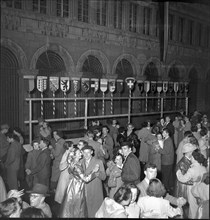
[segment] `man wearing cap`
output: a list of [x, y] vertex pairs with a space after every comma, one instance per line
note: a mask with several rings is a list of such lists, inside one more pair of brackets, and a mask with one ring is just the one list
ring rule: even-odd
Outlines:
[[2, 173], [2, 177], [5, 181], [6, 170], [5, 169], [4, 164], [6, 160], [6, 155], [8, 150], [9, 144], [7, 140], [7, 138], [5, 134], [8, 132], [9, 128], [10, 127], [6, 124], [2, 124], [1, 126], [0, 135], [0, 172]]
[[39, 138], [40, 136], [40, 129], [43, 125], [44, 121], [44, 119], [40, 117], [39, 119], [38, 117], [38, 123], [34, 128], [34, 138]]
[[88, 145], [83, 147], [82, 150], [84, 158], [82, 160], [82, 166], [84, 170], [84, 175], [89, 175], [97, 165], [99, 166], [99, 170], [95, 173], [96, 177], [85, 185], [85, 194], [88, 212], [88, 218], [93, 217], [95, 217], [95, 215], [97, 211], [100, 207], [102, 203], [104, 198], [103, 194], [103, 190], [102, 181], [106, 179], [106, 175], [103, 163], [100, 159], [96, 159], [96, 158], [92, 156], [94, 151], [93, 147]]
[[33, 207], [38, 208], [42, 210], [46, 216], [47, 217], [51, 218], [52, 216], [51, 210], [49, 206], [45, 201], [45, 197], [50, 195], [48, 193], [47, 195], [48, 187], [45, 185], [41, 184], [37, 183], [38, 184], [35, 184], [31, 191], [27, 191], [25, 192], [30, 193], [29, 198], [30, 196], [30, 205]]
[[[190, 167], [192, 163], [191, 161], [192, 153], [195, 149], [197, 149], [195, 145], [193, 145], [190, 143], [186, 143], [183, 147], [182, 152], [184, 156], [182, 158], [177, 164], [176, 167], [176, 171], [180, 169], [183, 175], [187, 172]], [[183, 196], [186, 200], [188, 199], [187, 194], [187, 186], [193, 185], [193, 182], [191, 181], [189, 181], [185, 183], [180, 182], [177, 178], [177, 181], [175, 193], [177, 197]], [[186, 207], [183, 207], [184, 213], [187, 217], [188, 215], [186, 212]]]

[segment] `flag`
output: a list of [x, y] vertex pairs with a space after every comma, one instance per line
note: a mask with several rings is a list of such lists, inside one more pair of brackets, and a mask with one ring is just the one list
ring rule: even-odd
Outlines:
[[179, 88], [179, 86], [178, 82], [174, 82], [174, 89], [175, 93], [177, 93]]
[[144, 81], [144, 90], [147, 94], [149, 92], [150, 88], [150, 82], [148, 81]]
[[138, 80], [137, 83], [140, 93], [142, 93], [144, 89], [144, 84], [142, 80]]
[[119, 93], [122, 93], [124, 89], [124, 81], [121, 79], [117, 79], [117, 89]]
[[127, 77], [125, 80], [126, 83], [129, 89], [132, 90], [134, 88], [135, 82], [136, 81], [135, 78], [131, 77]]
[[95, 78], [92, 78], [91, 81], [91, 88], [93, 88], [94, 92], [97, 92], [99, 88], [99, 79]]
[[80, 78], [74, 77], [73, 79], [72, 77], [72, 82], [75, 94], [79, 92], [80, 88]]
[[37, 76], [37, 89], [41, 92], [45, 91], [47, 88], [47, 76]]
[[81, 80], [82, 92], [83, 90], [86, 94], [89, 90], [90, 88], [90, 85], [89, 78], [82, 78]]
[[34, 82], [35, 76], [31, 75], [26, 75], [22, 78], [27, 79], [28, 79], [28, 91], [29, 93], [33, 91], [35, 87], [35, 80]]
[[169, 82], [165, 81], [163, 83], [163, 92], [165, 92], [166, 93], [168, 89], [168, 83]]
[[49, 79], [50, 85], [50, 89], [52, 92], [56, 92], [59, 88], [59, 77], [50, 77]]
[[116, 87], [116, 83], [115, 79], [109, 79], [109, 91], [113, 93], [115, 91]]
[[157, 84], [157, 90], [159, 94], [162, 90], [162, 86], [164, 84], [160, 81], [158, 81]]
[[151, 81], [151, 92], [154, 93], [156, 92], [156, 81]]
[[104, 93], [107, 91], [108, 87], [108, 80], [106, 79], [100, 79], [100, 90]]
[[69, 77], [60, 77], [60, 87], [61, 91], [66, 92], [70, 89], [70, 81]]

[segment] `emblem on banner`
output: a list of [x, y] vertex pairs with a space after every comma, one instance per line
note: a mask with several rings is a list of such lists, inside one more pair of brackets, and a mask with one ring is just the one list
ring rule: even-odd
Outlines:
[[94, 92], [97, 92], [99, 88], [99, 79], [93, 78], [91, 80], [91, 88], [93, 88]]
[[135, 83], [136, 79], [135, 81], [135, 78], [131, 77], [127, 77], [125, 80], [125, 81], [127, 85], [129, 90], [133, 90]]
[[45, 76], [37, 76], [37, 87], [38, 91], [43, 92], [47, 89], [47, 77]]
[[173, 82], [169, 82], [168, 89], [170, 93], [172, 93], [174, 89], [174, 83]]
[[142, 93], [144, 89], [144, 82], [142, 80], [138, 80], [137, 83], [140, 93]]
[[159, 81], [157, 83], [157, 90], [159, 94], [162, 90], [162, 87], [163, 83]]
[[189, 90], [189, 83], [187, 82], [185, 82], [185, 92], [187, 93]]
[[63, 92], [67, 92], [70, 88], [70, 82], [69, 77], [61, 77], [60, 80], [60, 88]]
[[175, 93], [177, 93], [179, 88], [179, 86], [178, 82], [174, 82], [174, 89]]
[[81, 84], [82, 88], [81, 86], [82, 90], [83, 91], [86, 93], [89, 91], [90, 87], [90, 85], [89, 78], [82, 78]]
[[72, 82], [75, 94], [76, 93], [78, 93], [80, 89], [80, 78], [72, 78]]
[[151, 92], [154, 93], [156, 92], [156, 81], [151, 81]]
[[185, 87], [183, 82], [180, 82], [179, 85], [179, 91], [182, 93], [183, 92], [185, 88], [183, 87]]
[[104, 94], [107, 90], [108, 88], [108, 80], [106, 79], [101, 79], [100, 82], [100, 89]]
[[117, 89], [119, 93], [122, 93], [124, 89], [124, 81], [121, 79], [117, 79]]
[[59, 88], [59, 77], [51, 77], [49, 78], [50, 86], [50, 90], [53, 92], [57, 91]]
[[144, 81], [144, 90], [147, 94], [149, 92], [150, 88], [150, 82], [148, 81]]
[[116, 88], [116, 81], [113, 79], [109, 79], [109, 90], [112, 94], [115, 90]]
[[163, 92], [166, 93], [168, 89], [168, 83], [169, 82], [165, 81], [163, 83]]

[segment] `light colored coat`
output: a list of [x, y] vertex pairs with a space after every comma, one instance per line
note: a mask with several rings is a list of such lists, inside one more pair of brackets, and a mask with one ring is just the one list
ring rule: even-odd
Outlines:
[[85, 195], [87, 204], [88, 214], [88, 218], [92, 217], [93, 218], [94, 218], [97, 211], [100, 207], [103, 201], [104, 197], [103, 192], [103, 188], [102, 181], [105, 180], [106, 176], [106, 175], [103, 163], [102, 161], [93, 157], [92, 157], [88, 165], [88, 167], [86, 167], [85, 163], [85, 159], [82, 159], [82, 166], [84, 170], [84, 174], [87, 175], [89, 175], [95, 167], [97, 163], [99, 166], [99, 176], [97, 176], [97, 177], [86, 184], [85, 185]]

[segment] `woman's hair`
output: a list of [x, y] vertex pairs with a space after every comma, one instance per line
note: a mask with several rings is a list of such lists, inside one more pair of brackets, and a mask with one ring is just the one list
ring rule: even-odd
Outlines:
[[151, 133], [156, 135], [160, 132], [160, 128], [156, 125], [154, 125], [151, 130]]
[[25, 209], [24, 208], [20, 215], [20, 218], [46, 218], [46, 216], [42, 210], [43, 209], [33, 207], [29, 207]]
[[124, 161], [124, 157], [121, 153], [117, 152], [118, 153], [114, 154], [112, 161], [113, 160], [114, 162], [117, 156], [121, 156], [122, 160], [122, 163]]
[[71, 141], [66, 141], [63, 145], [64, 149], [67, 150], [71, 147], [73, 146], [73, 142]]
[[127, 201], [132, 195], [131, 189], [129, 187], [125, 186], [121, 186], [116, 192], [114, 195], [113, 199], [118, 203], [120, 204], [122, 201]]
[[207, 135], [208, 132], [206, 128], [204, 127], [202, 127], [200, 133], [201, 137], [205, 137], [203, 136]]
[[166, 190], [164, 186], [160, 180], [156, 178], [154, 178], [150, 180], [149, 185], [147, 189], [147, 195], [149, 196], [160, 197], [164, 197], [166, 193]]
[[137, 190], [137, 195], [136, 200], [137, 200], [139, 196], [141, 191], [140, 190], [136, 185], [132, 183], [129, 183], [125, 185], [129, 188], [132, 189], [132, 188]]
[[197, 163], [199, 163], [205, 167], [207, 167], [207, 160], [204, 156], [204, 155], [199, 152], [199, 149], [197, 149], [193, 151], [192, 154], [193, 158], [197, 161], [199, 162]]
[[188, 137], [189, 143], [193, 144], [191, 145], [199, 146], [199, 144], [197, 138], [193, 135], [189, 135]]
[[0, 217], [7, 218], [8, 218], [14, 213], [17, 211], [19, 205], [18, 200], [17, 198], [11, 197], [0, 203]]

